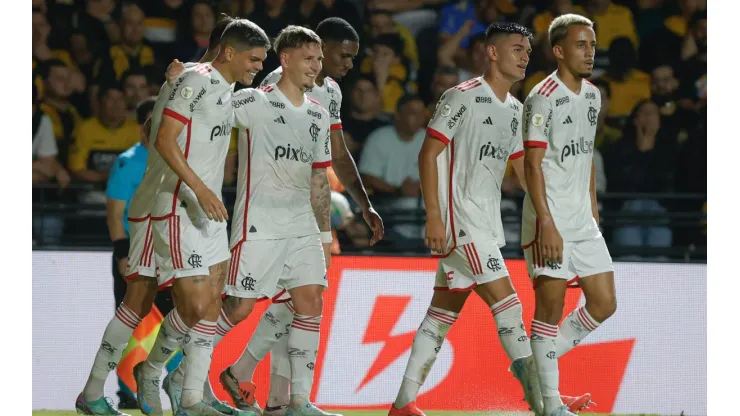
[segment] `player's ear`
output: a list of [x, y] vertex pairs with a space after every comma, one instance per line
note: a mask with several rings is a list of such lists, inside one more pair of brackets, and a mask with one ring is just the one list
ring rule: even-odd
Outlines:
[[279, 54], [279, 58], [281, 66], [286, 66], [289, 60], [288, 53], [284, 51], [283, 51]]
[[556, 58], [560, 59], [564, 59], [564, 52], [562, 47], [561, 44], [556, 44], [556, 45], [552, 47], [553, 53]]
[[489, 59], [492, 60], [497, 60], [498, 56], [497, 54], [497, 50], [494, 44], [490, 44], [486, 45], [486, 51]]

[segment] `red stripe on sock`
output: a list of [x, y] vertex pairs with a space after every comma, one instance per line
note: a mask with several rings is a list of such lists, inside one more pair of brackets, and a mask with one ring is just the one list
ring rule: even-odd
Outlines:
[[579, 318], [579, 319], [584, 326], [591, 331], [595, 330], [596, 326], [590, 321], [586, 315], [586, 312], [584, 307], [580, 307], [577, 314]]
[[294, 323], [291, 327], [295, 329], [298, 329], [303, 330], [309, 332], [320, 332], [320, 330], [316, 328], [313, 328], [303, 327]]
[[557, 326], [550, 325], [539, 321], [533, 321], [532, 324], [531, 330], [533, 334], [535, 333], [539, 335], [543, 335], [549, 337], [553, 337], [551, 338], [557, 337]]
[[141, 322], [141, 319], [135, 314], [126, 308], [123, 308], [119, 307], [117, 311], [118, 314], [122, 317], [124, 317], [131, 322], [136, 326]]
[[452, 325], [456, 322], [456, 318], [451, 316], [434, 311], [430, 309], [430, 310], [427, 311], [427, 315], [431, 318], [446, 324]]
[[177, 331], [184, 335], [187, 334], [188, 331], [183, 328], [184, 324], [180, 326], [179, 319], [175, 319], [174, 310], [173, 313], [168, 314], [168, 318], [171, 326]]
[[293, 308], [292, 301], [289, 301], [285, 303], [286, 307], [292, 312], [295, 313], [294, 306]]
[[131, 319], [126, 316], [119, 310], [117, 310], [115, 314], [116, 319], [117, 319], [125, 325], [131, 328], [131, 329], [135, 329], [137, 325], [137, 323], [133, 322]]
[[306, 321], [298, 319], [294, 319], [293, 323], [297, 323], [304, 326], [320, 328], [320, 323], [308, 321]]
[[493, 309], [493, 314], [496, 315], [515, 306], [516, 305], [520, 304], [518, 297], [515, 297], [498, 306]]

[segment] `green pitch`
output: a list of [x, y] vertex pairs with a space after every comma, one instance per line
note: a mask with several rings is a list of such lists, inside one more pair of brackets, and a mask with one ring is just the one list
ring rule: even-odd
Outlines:
[[[491, 412], [466, 412], [444, 411], [429, 411], [424, 413], [428, 416], [451, 416], [455, 415], [474, 416], [519, 416], [532, 415], [532, 413]], [[345, 416], [387, 416], [387, 411], [342, 411], [335, 408], [333, 411], [343, 414]], [[35, 416], [75, 416], [78, 414], [74, 411], [53, 411], [42, 410], [31, 412]], [[133, 411], [125, 410], [133, 416], [144, 416], [138, 411]], [[590, 413], [580, 413], [580, 416], [595, 416], [598, 414]], [[659, 416], [657, 415], [634, 415], [637, 416]], [[167, 415], [171, 412], [165, 412]], [[331, 411], [330, 408], [325, 410]], [[613, 416], [620, 416], [618, 415], [610, 415]], [[606, 416], [602, 414], [600, 416]]]

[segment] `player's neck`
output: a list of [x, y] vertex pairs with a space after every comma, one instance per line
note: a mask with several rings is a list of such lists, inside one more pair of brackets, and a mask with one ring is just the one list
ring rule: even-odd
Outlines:
[[582, 86], [582, 78], [562, 68], [558, 68], [556, 75], [565, 86], [576, 95], [580, 94]]
[[226, 63], [215, 60], [210, 65], [226, 80], [228, 84], [233, 84], [235, 81], [233, 75], [227, 70]]
[[504, 78], [503, 74], [497, 71], [489, 69], [485, 73], [483, 77], [484, 81], [489, 85], [494, 94], [501, 102], [505, 101], [513, 83], [505, 77]]
[[325, 78], [326, 78], [326, 74], [323, 70], [321, 71], [320, 71], [315, 80], [315, 84], [320, 87], [323, 87]]
[[283, 76], [276, 85], [280, 91], [294, 106], [299, 107], [304, 104], [304, 93], [305, 95], [304, 89], [300, 87], [291, 82], [287, 77]]

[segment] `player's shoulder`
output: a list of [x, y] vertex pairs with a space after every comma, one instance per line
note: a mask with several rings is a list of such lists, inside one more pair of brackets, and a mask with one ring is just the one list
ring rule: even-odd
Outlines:
[[252, 104], [263, 103], [267, 101], [265, 89], [261, 88], [244, 88], [237, 91], [232, 94], [232, 107], [235, 109], [248, 105]]
[[278, 82], [281, 78], [282, 74], [283, 73], [281, 65], [267, 75], [265, 77], [261, 83], [260, 86], [264, 86]]
[[481, 93], [483, 86], [483, 81], [481, 77], [476, 77], [469, 80], [459, 84], [447, 90], [446, 94], [452, 94], [457, 97], [463, 97], [467, 98], [474, 95]]
[[552, 73], [536, 85], [525, 99], [525, 104], [542, 103], [552, 104], [555, 101], [565, 92], [564, 89], [554, 77]]
[[336, 94], [341, 95], [341, 89], [337, 81], [332, 78], [327, 76], [325, 79], [326, 84], [327, 88], [328, 89], [330, 94]]
[[309, 111], [313, 111], [321, 114], [321, 117], [316, 117], [322, 119], [322, 122], [325, 118], [327, 122], [331, 122], [329, 120], [330, 112], [317, 100], [307, 95], [305, 96], [308, 101], [308, 105]]
[[523, 110], [523, 106], [522, 102], [518, 100], [515, 96], [510, 93], [508, 93], [509, 100], [511, 108], [521, 114]]
[[600, 99], [601, 93], [598, 87], [594, 84], [588, 80], [584, 79], [583, 88], [585, 88], [585, 92], [584, 96], [586, 100], [595, 99]]

